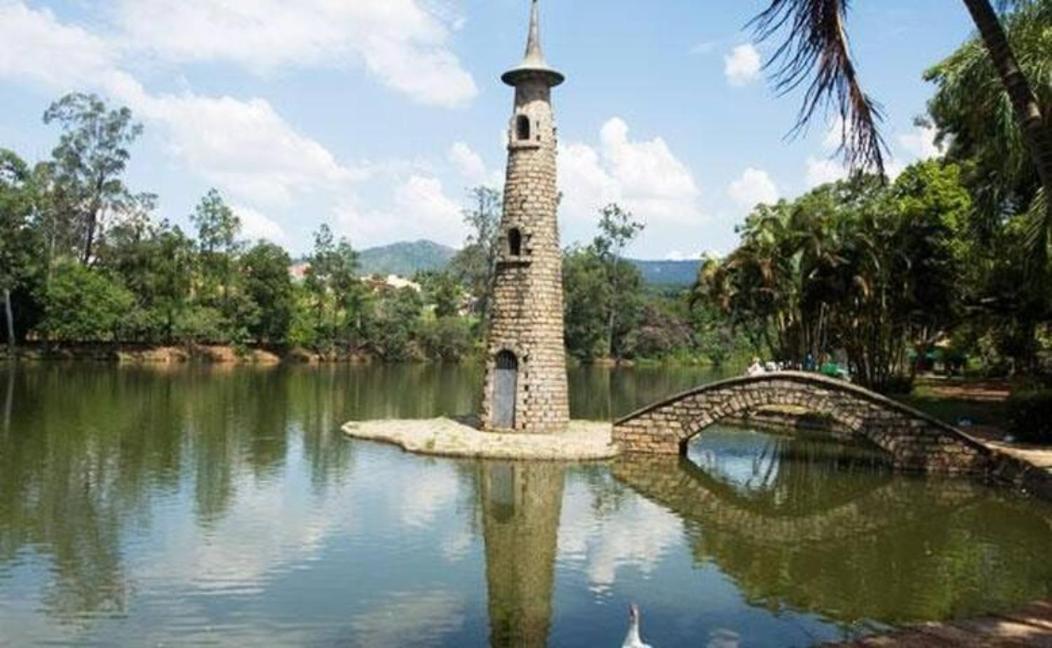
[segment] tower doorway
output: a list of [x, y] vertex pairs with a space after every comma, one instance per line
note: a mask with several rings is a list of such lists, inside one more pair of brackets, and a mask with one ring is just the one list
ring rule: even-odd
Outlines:
[[515, 427], [518, 368], [518, 360], [514, 353], [504, 350], [497, 354], [495, 361], [496, 366], [495, 371], [493, 392], [492, 424], [495, 429], [511, 429]]

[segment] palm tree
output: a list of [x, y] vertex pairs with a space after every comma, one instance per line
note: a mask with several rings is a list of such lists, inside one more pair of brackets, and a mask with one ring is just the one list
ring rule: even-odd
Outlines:
[[[784, 93], [808, 83], [794, 132], [804, 128], [820, 107], [834, 105], [843, 122], [841, 150], [847, 162], [856, 169], [871, 169], [884, 174], [886, 147], [879, 128], [882, 117], [879, 104], [864, 91], [851, 55], [845, 25], [849, 0], [771, 0], [770, 5], [751, 22], [760, 40], [769, 39], [784, 28], [789, 28], [789, 36], [776, 50], [767, 66], [778, 65], [774, 73], [778, 89]], [[1021, 68], [998, 15], [989, 0], [962, 0], [970, 13], [1013, 109], [1014, 116], [1046, 197], [1052, 194], [1052, 129], [1028, 79]], [[1045, 200], [1046, 223], [1052, 224], [1052, 201]], [[1029, 5], [1035, 0], [1004, 0], [1004, 4]]]

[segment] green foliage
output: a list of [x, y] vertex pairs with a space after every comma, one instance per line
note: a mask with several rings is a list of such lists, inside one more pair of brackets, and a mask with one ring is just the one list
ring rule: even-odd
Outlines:
[[[979, 226], [989, 234], [1006, 214], [1025, 214], [1037, 197], [1040, 182], [1007, 92], [981, 39], [974, 37], [925, 73], [925, 78], [938, 87], [928, 107], [941, 141], [948, 146], [947, 157], [953, 160], [968, 161], [968, 182], [977, 197]], [[1020, 68], [1029, 81], [1047, 125], [1052, 109], [1052, 41], [1052, 1], [1023, 2], [1005, 18], [1004, 25]], [[1046, 254], [1052, 222], [1047, 220], [1048, 210], [1043, 208], [1035, 221], [1041, 224], [1030, 252]]]
[[134, 295], [118, 282], [106, 274], [74, 263], [63, 263], [57, 267], [44, 299], [47, 314], [42, 326], [44, 332], [51, 340], [72, 342], [89, 341], [119, 341], [124, 320], [134, 304]]
[[416, 345], [420, 324], [420, 319], [423, 303], [419, 294], [413, 289], [408, 287], [395, 290], [389, 289], [383, 291], [366, 320], [365, 332], [369, 350], [384, 361], [403, 361], [417, 358], [420, 352]]
[[450, 272], [427, 272], [416, 275], [416, 281], [421, 285], [425, 302], [434, 306], [434, 313], [437, 318], [445, 318], [454, 316], [458, 314], [463, 300], [463, 288]]
[[877, 389], [888, 389], [897, 374], [908, 373], [907, 349], [926, 348], [958, 322], [961, 286], [958, 281], [970, 250], [963, 237], [971, 202], [956, 166], [933, 161], [910, 166], [890, 188], [873, 178], [860, 177], [821, 187], [793, 202], [758, 207], [739, 230], [743, 243], [725, 261], [706, 263], [694, 292], [695, 303], [707, 309], [717, 308], [752, 337], [755, 346], [766, 345], [778, 360], [801, 362], [807, 354], [817, 359], [839, 349], [846, 351], [858, 382]]
[[256, 342], [271, 343], [283, 343], [286, 339], [291, 325], [295, 303], [293, 289], [288, 270], [291, 263], [288, 253], [277, 245], [261, 241], [245, 253], [241, 260], [241, 286], [244, 294], [254, 307], [248, 310], [252, 316], [245, 321], [245, 327], [250, 337]]
[[467, 289], [469, 293], [475, 297], [475, 312], [483, 323], [488, 316], [490, 303], [492, 298], [493, 281], [498, 253], [498, 240], [500, 236], [501, 192], [481, 186], [471, 190], [470, 197], [473, 203], [473, 208], [464, 212], [465, 223], [470, 227], [470, 233], [463, 249], [453, 258], [450, 267], [451, 272]]
[[313, 317], [313, 331], [309, 336], [317, 348], [331, 350], [342, 340], [352, 347], [362, 331], [362, 317], [366, 307], [367, 298], [365, 289], [358, 277], [358, 255], [347, 239], [341, 238], [337, 243], [328, 225], [322, 225], [315, 234], [314, 250], [308, 260], [309, 266], [304, 283]]
[[450, 316], [427, 319], [420, 326], [420, 336], [423, 349], [428, 358], [444, 361], [458, 361], [471, 356], [475, 341], [471, 328], [471, 324], [467, 319]]
[[608, 285], [604, 265], [590, 248], [576, 248], [566, 251], [563, 263], [563, 275], [565, 310], [565, 340], [568, 353], [582, 361], [589, 361], [604, 354], [608, 346], [606, 342], [606, 313]]
[[63, 133], [52, 155], [59, 202], [73, 217], [74, 239], [77, 243], [80, 261], [86, 265], [93, 258], [96, 241], [100, 234], [100, 221], [103, 214], [110, 211], [120, 212], [128, 198], [128, 193], [121, 178], [130, 157], [128, 147], [142, 134], [142, 126], [132, 121], [131, 111], [125, 107], [110, 110], [98, 96], [72, 93], [52, 104], [43, 115], [45, 124], [56, 122], [62, 127]]
[[1013, 396], [1008, 403], [1009, 420], [1009, 428], [1011, 432], [1019, 441], [1035, 443], [1052, 444], [1052, 391], [1038, 391], [1025, 393]]

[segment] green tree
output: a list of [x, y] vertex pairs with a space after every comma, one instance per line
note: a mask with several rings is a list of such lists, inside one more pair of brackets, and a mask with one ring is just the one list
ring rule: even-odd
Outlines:
[[422, 299], [417, 291], [412, 288], [407, 287], [398, 289], [384, 289], [365, 323], [367, 347], [378, 357], [387, 361], [404, 361], [413, 358], [415, 354], [414, 344], [418, 336], [421, 312], [423, 307]]
[[308, 260], [309, 265], [304, 284], [311, 300], [317, 340], [331, 348], [339, 337], [346, 340], [348, 347], [353, 346], [362, 333], [366, 291], [358, 276], [359, 266], [358, 254], [346, 238], [341, 238], [337, 243], [330, 228], [324, 223], [315, 234], [314, 250]]
[[634, 301], [638, 299], [638, 292], [641, 287], [641, 278], [636, 270], [622, 260], [624, 249], [644, 230], [644, 225], [633, 220], [633, 215], [616, 204], [610, 204], [600, 210], [599, 233], [593, 243], [593, 249], [605, 269], [608, 284], [606, 309], [608, 352], [609, 357], [620, 360], [624, 350], [619, 342], [624, 336], [619, 334], [619, 323], [622, 329], [634, 323], [627, 315], [633, 311]]
[[587, 362], [605, 353], [608, 348], [606, 343], [607, 325], [606, 315], [608, 283], [606, 269], [592, 248], [572, 248], [565, 253], [563, 263], [563, 276], [565, 307], [565, 344], [568, 352], [577, 359]]
[[463, 290], [456, 278], [448, 271], [418, 273], [416, 280], [422, 286], [424, 298], [427, 303], [434, 306], [434, 314], [438, 319], [456, 316], [459, 313]]
[[130, 156], [128, 148], [142, 133], [142, 125], [132, 122], [132, 112], [126, 107], [110, 110], [98, 96], [73, 93], [66, 96], [51, 105], [44, 114], [45, 124], [59, 123], [63, 130], [58, 146], [53, 150], [54, 169], [60, 204], [71, 213], [73, 223], [77, 229], [75, 237], [79, 242], [79, 259], [86, 265], [91, 262], [103, 215], [118, 208], [127, 197], [127, 191], [121, 179]]
[[198, 298], [205, 306], [217, 307], [228, 317], [232, 308], [230, 301], [231, 285], [233, 281], [237, 253], [239, 249], [237, 238], [241, 228], [240, 219], [225, 202], [217, 190], [211, 189], [200, 201], [191, 217], [191, 221], [197, 229], [197, 240], [199, 256], [201, 282]]
[[[833, 104], [843, 121], [842, 149], [848, 161], [857, 168], [871, 168], [883, 175], [885, 146], [879, 131], [881, 115], [876, 103], [864, 90], [850, 52], [845, 24], [849, 2], [845, 0], [771, 0], [768, 7], [752, 21], [761, 40], [769, 39], [784, 29], [790, 30], [787, 39], [776, 51], [771, 64], [782, 62], [775, 72], [779, 90], [787, 91], [808, 83], [799, 117], [796, 130], [802, 130], [821, 106]], [[990, 0], [962, 0], [978, 30], [984, 49], [1002, 90], [996, 94], [1009, 106], [1018, 132], [1046, 195], [1052, 194], [1052, 127], [1047, 104], [1041, 102]], [[1040, 12], [1048, 25], [1049, 0], [1013, 0], [1002, 4]], [[1052, 201], [1044, 201], [1045, 222], [1052, 225]], [[1048, 62], [1047, 34], [1044, 48], [1036, 51]]]
[[44, 300], [46, 314], [43, 323], [43, 330], [51, 340], [71, 342], [96, 341], [120, 341], [124, 319], [133, 306], [135, 298], [128, 290], [106, 272], [67, 262], [58, 265]]
[[30, 172], [26, 164], [12, 151], [0, 148], [0, 290], [3, 294], [5, 327], [7, 342], [13, 355], [16, 347], [15, 309], [12, 296], [13, 292], [26, 284], [39, 251], [37, 240], [31, 227], [31, 192]]
[[289, 268], [292, 260], [284, 249], [272, 243], [260, 241], [246, 252], [240, 260], [241, 288], [254, 307], [251, 311], [255, 315], [244, 324], [249, 334], [255, 341], [272, 344], [285, 342], [293, 318], [294, 297]]
[[475, 299], [475, 309], [482, 323], [486, 322], [489, 314], [498, 249], [502, 197], [500, 191], [480, 186], [471, 190], [470, 195], [473, 204], [472, 208], [464, 212], [465, 223], [470, 227], [471, 232], [462, 250], [456, 255], [451, 263], [451, 270]]
[[[1014, 117], [1014, 108], [1005, 91], [996, 69], [981, 41], [975, 37], [924, 74], [938, 88], [928, 107], [933, 123], [947, 149], [947, 158], [965, 165], [968, 183], [976, 199], [977, 213], [982, 219], [975, 226], [988, 238], [1001, 225], [1005, 215], [1029, 214], [1028, 257], [1036, 262], [1030, 270], [1041, 270], [1047, 260], [1052, 222], [1041, 198], [1041, 180], [1029, 155], [1027, 145]], [[1018, 63], [1026, 77], [1033, 80], [1037, 103], [1047, 120], [1052, 113], [1052, 58], [1047, 54], [1052, 48], [1052, 2], [1046, 1], [1026, 4], [1006, 17], [1005, 28], [1018, 57]]]

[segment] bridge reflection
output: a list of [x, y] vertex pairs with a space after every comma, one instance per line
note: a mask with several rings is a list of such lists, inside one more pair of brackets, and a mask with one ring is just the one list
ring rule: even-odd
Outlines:
[[781, 516], [806, 515], [836, 508], [866, 495], [891, 481], [893, 476], [886, 453], [862, 440], [839, 441], [817, 433], [809, 437], [799, 432], [792, 436], [759, 433], [737, 429], [717, 428], [709, 431], [689, 445], [683, 469], [691, 473], [691, 478], [728, 503], [758, 513]]
[[[922, 479], [892, 478], [885, 466], [864, 453], [839, 451], [827, 442], [771, 437], [739, 431], [713, 433], [712, 440], [722, 451], [696, 446], [685, 457], [633, 455], [617, 460], [612, 469], [616, 479], [681, 518], [696, 565], [712, 563], [734, 580], [748, 602], [774, 610], [787, 609], [813, 612], [843, 623], [871, 620], [898, 623], [982, 612], [990, 604], [991, 592], [1002, 592], [1007, 601], [1016, 589], [1038, 587], [1047, 574], [1024, 574], [1003, 567], [1036, 552], [1034, 526], [1046, 523], [1029, 510], [970, 481], [939, 481], [936, 487]], [[737, 446], [720, 436], [742, 434]]]

